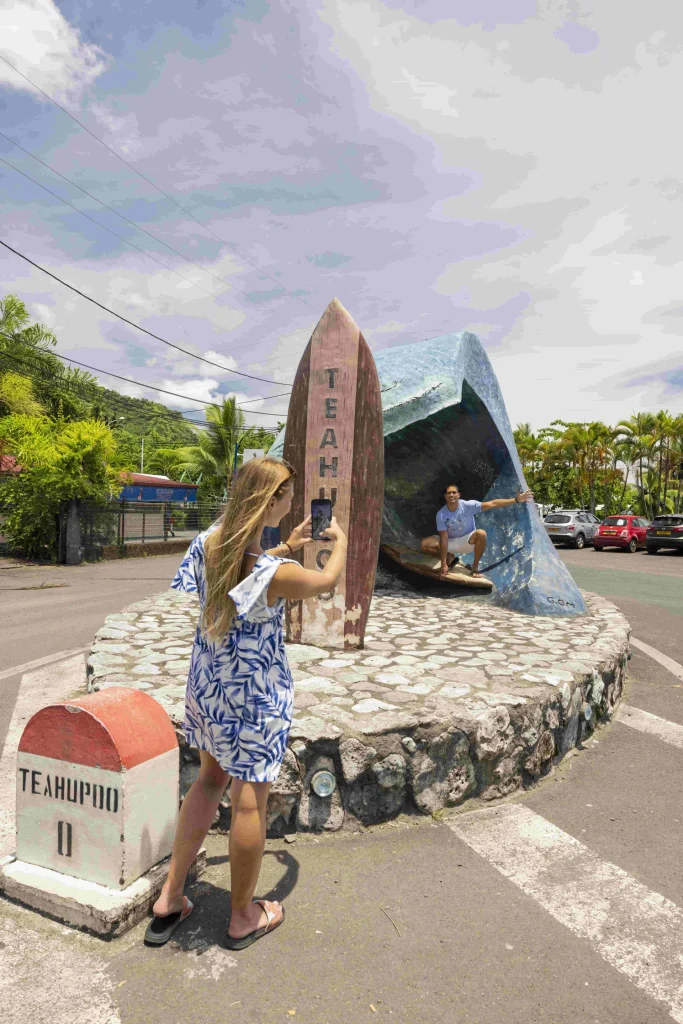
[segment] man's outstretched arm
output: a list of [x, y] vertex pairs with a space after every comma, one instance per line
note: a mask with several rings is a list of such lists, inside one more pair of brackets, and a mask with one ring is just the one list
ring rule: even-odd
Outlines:
[[520, 490], [514, 498], [505, 498], [495, 499], [482, 503], [481, 508], [482, 512], [487, 510], [505, 507], [517, 503], [527, 502], [533, 499], [533, 493], [530, 489], [524, 492]]

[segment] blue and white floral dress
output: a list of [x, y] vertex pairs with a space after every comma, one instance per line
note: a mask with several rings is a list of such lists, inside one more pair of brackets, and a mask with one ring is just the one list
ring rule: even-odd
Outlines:
[[[187, 685], [184, 728], [188, 745], [209, 752], [223, 769], [235, 778], [253, 782], [275, 781], [287, 748], [292, 714], [293, 682], [286, 656], [282, 624], [284, 600], [280, 599], [270, 608], [267, 602], [268, 588], [279, 566], [286, 560], [263, 553], [258, 559], [252, 572], [229, 593], [236, 605], [236, 618], [227, 636], [220, 643], [206, 638], [198, 622]], [[201, 607], [205, 603], [206, 585], [204, 542], [210, 531], [206, 531], [193, 541], [171, 585], [175, 589], [190, 593], [198, 593]]]

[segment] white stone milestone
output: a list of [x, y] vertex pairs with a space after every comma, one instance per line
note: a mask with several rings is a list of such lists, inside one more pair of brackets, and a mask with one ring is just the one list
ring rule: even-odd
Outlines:
[[17, 759], [17, 860], [115, 889], [125, 888], [170, 853], [178, 812], [179, 757], [176, 735], [168, 715], [155, 699], [136, 689], [111, 687], [82, 699], [43, 708], [27, 724], [20, 741]]

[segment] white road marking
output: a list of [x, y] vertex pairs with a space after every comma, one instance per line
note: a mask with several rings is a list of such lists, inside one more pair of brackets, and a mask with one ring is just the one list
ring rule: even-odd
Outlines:
[[674, 660], [665, 655], [649, 645], [631, 636], [630, 640], [631, 644], [639, 650], [646, 654], [665, 668], [680, 680], [683, 681], [683, 666]]
[[622, 704], [615, 715], [615, 719], [623, 724], [645, 733], [652, 734], [663, 741], [683, 750], [683, 726], [661, 718], [641, 709]]
[[666, 1004], [674, 1021], [683, 1024], [683, 911], [664, 896], [646, 887], [617, 866], [600, 858], [586, 846], [525, 806], [516, 803], [463, 814], [447, 823], [454, 833], [576, 935], [587, 940], [598, 954], [654, 999]]
[[58, 653], [5, 669], [0, 672], [0, 680], [8, 678], [34, 670], [53, 663], [65, 660], [88, 651], [90, 647], [82, 647], [74, 649], [65, 650]]

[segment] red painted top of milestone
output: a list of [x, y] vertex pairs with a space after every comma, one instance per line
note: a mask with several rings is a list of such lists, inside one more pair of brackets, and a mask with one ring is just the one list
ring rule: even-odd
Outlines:
[[156, 700], [141, 691], [120, 687], [111, 687], [100, 692], [75, 700], [47, 706], [35, 714], [26, 725], [19, 746], [20, 751], [67, 762], [121, 772], [177, 747], [177, 739], [169, 716]]

